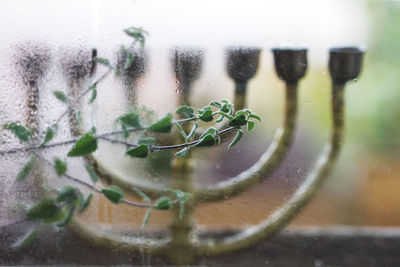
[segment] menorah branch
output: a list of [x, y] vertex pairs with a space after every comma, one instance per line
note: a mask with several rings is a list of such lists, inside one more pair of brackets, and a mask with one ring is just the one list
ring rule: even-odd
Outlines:
[[333, 120], [330, 141], [326, 146], [323, 153], [319, 158], [316, 164], [305, 180], [288, 201], [280, 208], [271, 215], [268, 219], [256, 226], [247, 229], [237, 234], [223, 239], [219, 241], [215, 241], [210, 239], [203, 240], [199, 248], [200, 253], [205, 254], [217, 254], [224, 253], [243, 248], [248, 247], [256, 243], [277, 233], [290, 222], [315, 195], [332, 169], [339, 153], [342, 143], [344, 123], [344, 84], [334, 83], [332, 87], [332, 108]]
[[[76, 233], [97, 245], [122, 250], [163, 254], [176, 264], [192, 264], [198, 256], [221, 254], [248, 247], [276, 234], [294, 218], [316, 194], [334, 166], [342, 143], [344, 127], [344, 86], [346, 82], [357, 78], [360, 71], [363, 51], [355, 47], [335, 48], [330, 50], [329, 68], [332, 79], [332, 124], [330, 138], [313, 168], [291, 197], [267, 218], [259, 224], [245, 229], [236, 234], [225, 237], [196, 233], [195, 210], [199, 202], [219, 201], [237, 195], [260, 183], [272, 175], [287, 155], [294, 138], [298, 107], [298, 85], [307, 68], [307, 50], [303, 48], [283, 48], [273, 49], [275, 68], [278, 75], [286, 84], [282, 127], [278, 129], [274, 138], [264, 153], [253, 166], [228, 180], [211, 186], [195, 184], [194, 160], [190, 156], [192, 149], [215, 146], [232, 133], [237, 133], [229, 148], [237, 144], [246, 130], [250, 132], [253, 128], [256, 120], [262, 121], [260, 117], [249, 109], [237, 110], [245, 107], [248, 82], [256, 75], [261, 49], [249, 47], [228, 48], [226, 55], [228, 76], [235, 82], [234, 103], [213, 101], [202, 109], [190, 107], [192, 86], [200, 74], [203, 58], [202, 51], [190, 49], [175, 49], [173, 60], [178, 90], [178, 102], [181, 106], [176, 110], [177, 120], [169, 113], [155, 121], [148, 109], [135, 107], [114, 120], [121, 130], [99, 133], [94, 126], [87, 133], [77, 115], [83, 111], [84, 97], [87, 93], [92, 92], [88, 105], [94, 102], [98, 92], [96, 86], [113, 71], [122, 79], [128, 106], [136, 105], [137, 81], [144, 74], [146, 61], [143, 48], [138, 52], [133, 45], [144, 40], [142, 28], [131, 27], [124, 32], [137, 39], [129, 49], [122, 46], [116, 66], [107, 59], [95, 58], [96, 50], [79, 52], [77, 57], [62, 58], [64, 74], [68, 84], [67, 97], [62, 91], [54, 92], [57, 99], [66, 104], [65, 110], [46, 131], [43, 136], [39, 135], [40, 117], [38, 113], [40, 100], [38, 83], [44, 74], [48, 55], [39, 51], [22, 52], [26, 55], [20, 58], [26, 90], [27, 112], [25, 120], [28, 130], [18, 122], [6, 123], [3, 128], [11, 131], [26, 146], [0, 152], [0, 156], [18, 153], [29, 153], [30, 159], [22, 167], [17, 176], [17, 181], [21, 181], [31, 175], [35, 178], [35, 189], [44, 199], [28, 209], [24, 218], [61, 227], [68, 225]], [[152, 231], [141, 232], [137, 229], [119, 225], [121, 217], [116, 217], [117, 225], [106, 225], [101, 220], [103, 199], [109, 199], [107, 213], [109, 223], [114, 212], [127, 212], [126, 206], [146, 209], [142, 227], [148, 223], [151, 210], [171, 210], [171, 220], [160, 236]], [[54, 162], [48, 159], [47, 149], [73, 144], [67, 157], [80, 157], [93, 184], [67, 171], [67, 161], [55, 156]], [[81, 212], [89, 205], [92, 195], [100, 196], [98, 223], [91, 222], [96, 217], [75, 216], [74, 210]], [[67, 115], [72, 138], [52, 143], [61, 121]], [[108, 66], [108, 70], [93, 83], [88, 84], [96, 66], [95, 61]], [[160, 160], [149, 157], [145, 167], [142, 160], [154, 151], [174, 150], [176, 158], [167, 152]], [[209, 127], [197, 136], [199, 121], [212, 123], [214, 119], [223, 128]], [[121, 147], [127, 158], [114, 157], [114, 150], [104, 147], [105, 142]], [[65, 180], [61, 183], [51, 181], [56, 174]], [[134, 194], [143, 200], [137, 203], [129, 200]], [[175, 131], [161, 142], [157, 137]], [[111, 203], [124, 205], [121, 210], [114, 209]], [[130, 133], [138, 132], [134, 143]], [[85, 200], [85, 191], [92, 191]], [[101, 188], [106, 184], [112, 184], [107, 188]], [[36, 165], [34, 159], [41, 159]], [[167, 193], [176, 197], [171, 198]]]

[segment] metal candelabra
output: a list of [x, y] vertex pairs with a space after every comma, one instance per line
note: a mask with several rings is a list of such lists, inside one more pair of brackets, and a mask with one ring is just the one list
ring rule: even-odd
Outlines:
[[[363, 51], [355, 47], [330, 48], [329, 69], [332, 80], [332, 93], [331, 102], [332, 122], [330, 138], [313, 168], [290, 198], [262, 222], [232, 235], [218, 238], [206, 237], [197, 234], [193, 213], [198, 203], [219, 201], [241, 193], [267, 179], [282, 162], [291, 146], [296, 126], [298, 105], [297, 98], [299, 81], [304, 77], [307, 67], [307, 50], [302, 48], [277, 48], [272, 50], [277, 75], [285, 82], [285, 104], [283, 126], [278, 129], [274, 138], [265, 152], [251, 167], [228, 180], [211, 185], [194, 185], [192, 159], [172, 159], [171, 164], [170, 186], [191, 193], [193, 197], [187, 204], [186, 213], [183, 219], [179, 219], [179, 206], [171, 211], [174, 215], [167, 234], [160, 238], [113, 234], [91, 227], [90, 223], [78, 218], [72, 221], [70, 228], [98, 244], [120, 249], [135, 250], [145, 249], [152, 253], [160, 253], [168, 256], [176, 263], [190, 263], [198, 256], [225, 253], [248, 247], [277, 233], [288, 224], [313, 197], [332, 169], [338, 156], [343, 140], [345, 83], [358, 77], [361, 68]], [[233, 47], [226, 50], [226, 67], [228, 74], [234, 81], [235, 85], [233, 101], [237, 110], [245, 107], [248, 81], [253, 78], [258, 68], [261, 49], [250, 47]], [[203, 54], [201, 50], [176, 48], [173, 52], [172, 62], [179, 88], [179, 104], [190, 104], [191, 87], [194, 81], [199, 77], [203, 60]], [[63, 68], [68, 86], [68, 94], [73, 100], [81, 89], [83, 82], [94, 75], [95, 64], [90, 59], [98, 53], [94, 50], [87, 53], [77, 52], [77, 56], [65, 58]], [[87, 156], [83, 159], [94, 168], [100, 178], [107, 183], [116, 184], [129, 191], [137, 187], [152, 196], [160, 196], [166, 191], [162, 185], [155, 183], [148, 183], [127, 177], [122, 177], [98, 162], [95, 156]], [[120, 77], [126, 90], [126, 96], [129, 105], [136, 104], [137, 79], [144, 75], [147, 57], [144, 50], [135, 50], [135, 62], [127, 69], [121, 70]], [[37, 132], [39, 119], [37, 112], [39, 98], [37, 82], [43, 70], [29, 75], [32, 71], [26, 69], [24, 78], [29, 90], [27, 95], [29, 112], [26, 121], [29, 126]], [[76, 108], [69, 111], [69, 122], [72, 135], [77, 136], [83, 133], [77, 121], [77, 113], [81, 104], [78, 98]], [[42, 52], [37, 50], [37, 54], [30, 59], [40, 71], [46, 65], [40, 60]], [[126, 55], [119, 53], [117, 67], [126, 61]], [[30, 50], [30, 55], [36, 54]]]

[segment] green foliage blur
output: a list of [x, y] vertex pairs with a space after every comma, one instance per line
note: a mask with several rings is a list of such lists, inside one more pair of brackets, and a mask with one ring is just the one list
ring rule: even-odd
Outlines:
[[379, 153], [400, 154], [399, 150], [400, 146], [400, 37], [400, 2], [396, 1], [372, 1], [367, 4], [370, 12], [370, 32], [363, 72], [358, 84], [359, 90], [357, 90], [358, 96], [351, 93], [349, 109], [349, 120], [361, 127], [352, 127], [359, 129], [354, 131], [350, 137], [352, 139], [358, 139], [365, 144], [371, 149]]

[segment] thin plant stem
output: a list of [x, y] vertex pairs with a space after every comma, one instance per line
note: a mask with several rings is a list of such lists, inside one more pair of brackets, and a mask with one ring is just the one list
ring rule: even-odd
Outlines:
[[[173, 145], [159, 146], [149, 145], [148, 147], [150, 151], [159, 150], [164, 150], [175, 149], [192, 146], [195, 145], [200, 142], [200, 140], [196, 140], [191, 142]], [[135, 147], [139, 146], [136, 144], [121, 140], [109, 138], [103, 135], [99, 136], [97, 138], [114, 143], [118, 143], [124, 145], [128, 147]], [[229, 127], [219, 132], [220, 135], [236, 129], [235, 127]]]
[[[102, 194], [102, 191], [94, 186], [84, 181], [65, 173], [66, 174], [63, 174], [64, 177], [72, 181], [84, 186], [92, 191], [96, 192], [97, 193]], [[131, 206], [135, 207], [146, 208], [150, 208], [154, 206], [151, 204], [145, 204], [133, 202], [125, 200], [122, 200], [121, 203]], [[54, 168], [55, 168], [54, 164], [41, 155], [37, 154], [46, 164]]]
[[[18, 148], [7, 150], [0, 151], [0, 156], [17, 153], [24, 152], [28, 152], [38, 150], [42, 150], [61, 146], [70, 144], [75, 142], [80, 138], [72, 138], [72, 139], [50, 144], [47, 144], [41, 147], [40, 145], [36, 145], [25, 147]], [[124, 133], [121, 131], [112, 131], [110, 132], [94, 135], [94, 136], [100, 139], [105, 140], [110, 142], [123, 144], [129, 147], [135, 147], [138, 145], [117, 139], [108, 138], [108, 136], [112, 136]], [[196, 144], [201, 140], [197, 140], [192, 142], [183, 144], [162, 146], [149, 146], [149, 150], [153, 151], [156, 150], [164, 150], [173, 149], [191, 146]], [[149, 127], [141, 127], [139, 128], [129, 129], [130, 132], [135, 131], [143, 130], [147, 130]], [[230, 127], [223, 130], [218, 133], [223, 134], [234, 129], [234, 127]], [[177, 120], [171, 123], [176, 123], [189, 122], [184, 119], [182, 120]]]

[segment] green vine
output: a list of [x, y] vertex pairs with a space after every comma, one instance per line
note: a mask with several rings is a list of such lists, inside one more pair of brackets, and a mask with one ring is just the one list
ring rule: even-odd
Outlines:
[[[221, 143], [221, 136], [228, 132], [236, 131], [236, 135], [228, 148], [236, 146], [243, 135], [245, 130], [252, 131], [255, 125], [255, 120], [261, 121], [260, 117], [249, 109], [235, 111], [233, 104], [226, 100], [218, 101], [211, 101], [210, 104], [198, 109], [186, 105], [178, 107], [175, 112], [181, 119], [174, 119], [173, 115], [169, 113], [155, 120], [153, 119], [155, 113], [147, 108], [136, 108], [117, 117], [114, 122], [120, 129], [111, 132], [97, 133], [97, 129], [93, 127], [88, 131], [77, 138], [56, 142], [51, 141], [56, 137], [61, 119], [74, 109], [75, 103], [85, 96], [90, 93], [89, 105], [95, 101], [97, 96], [97, 85], [107, 77], [113, 69], [117, 76], [120, 71], [117, 67], [112, 65], [108, 59], [96, 57], [95, 62], [105, 65], [109, 69], [100, 78], [91, 84], [75, 99], [70, 99], [62, 91], [53, 91], [55, 98], [68, 107], [58, 118], [38, 139], [33, 140], [31, 130], [19, 122], [9, 122], [3, 125], [4, 129], [9, 131], [16, 136], [21, 143], [29, 144], [8, 150], [0, 151], [0, 155], [30, 152], [30, 157], [21, 168], [15, 179], [19, 182], [24, 181], [38, 162], [38, 158], [44, 163], [54, 168], [58, 177], [66, 179], [85, 187], [95, 193], [101, 194], [114, 204], [122, 204], [146, 209], [146, 214], [143, 220], [143, 228], [148, 223], [151, 210], [168, 210], [176, 204], [180, 207], [179, 218], [184, 217], [185, 203], [192, 197], [189, 193], [174, 189], [165, 190], [165, 195], [154, 201], [136, 187], [134, 191], [145, 203], [138, 203], [125, 200], [125, 192], [114, 184], [107, 188], [98, 188], [95, 184], [99, 180], [92, 166], [87, 164], [84, 166], [92, 184], [68, 174], [68, 158], [86, 156], [98, 150], [98, 140], [120, 144], [126, 147], [125, 155], [132, 158], [145, 158], [151, 153], [163, 150], [176, 150], [175, 156], [179, 158], [185, 158], [189, 156], [189, 151], [196, 148], [205, 147], [212, 147]], [[55, 197], [43, 199], [26, 210], [26, 219], [45, 224], [51, 224], [60, 227], [66, 226], [71, 220], [75, 214], [83, 212], [90, 204], [93, 194], [84, 195], [78, 186], [68, 185], [61, 189]], [[163, 145], [157, 145], [156, 135], [170, 133], [176, 127], [184, 142], [179, 144]], [[50, 148], [67, 145], [71, 146], [65, 158], [55, 158], [51, 161], [42, 156], [41, 152]], [[147, 32], [140, 28], [131, 27], [123, 31], [129, 36], [135, 39], [132, 44], [139, 43], [143, 48]], [[225, 129], [218, 130], [214, 127], [209, 127], [196, 139], [196, 132], [199, 122], [214, 123], [220, 123], [224, 120]], [[31, 229], [22, 239], [18, 241], [16, 246], [26, 246], [28, 241], [32, 241], [37, 234], [37, 230]], [[127, 53], [125, 68], [129, 68], [134, 60], [134, 54], [128, 49], [121, 47]], [[141, 132], [140, 137], [134, 142], [129, 141], [132, 132]], [[182, 124], [192, 123], [190, 131], [186, 132]]]

